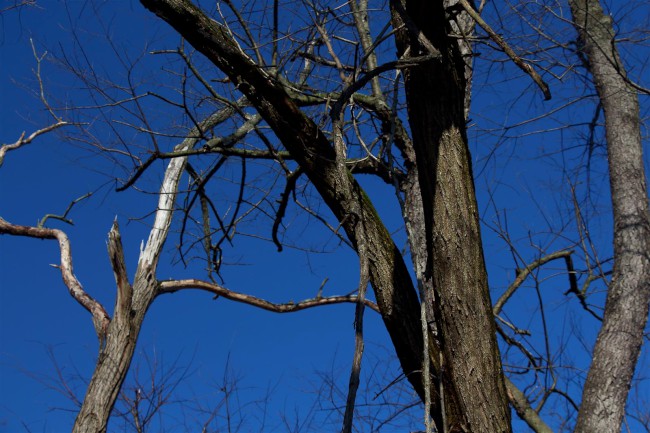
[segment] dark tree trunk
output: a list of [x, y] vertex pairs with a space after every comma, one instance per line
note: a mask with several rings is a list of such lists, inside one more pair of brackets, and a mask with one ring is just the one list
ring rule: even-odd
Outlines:
[[439, 59], [405, 70], [406, 96], [423, 204], [428, 256], [424, 279], [431, 279], [434, 290], [433, 309], [439, 347], [442, 352], [442, 382], [444, 392], [448, 431], [506, 432], [511, 430], [507, 399], [492, 313], [481, 241], [477, 208], [465, 126], [466, 91], [467, 87], [465, 62], [456, 40], [448, 37], [451, 32], [449, 20], [442, 1], [405, 1], [392, 3], [393, 26], [400, 29], [396, 34], [399, 55], [409, 57], [438, 53]]
[[628, 80], [616, 48], [611, 17], [605, 14], [598, 0], [569, 0], [573, 21], [604, 110], [612, 203], [614, 218], [614, 266], [612, 280], [609, 286], [602, 325], [594, 348], [592, 362], [583, 391], [583, 398], [575, 431], [580, 433], [595, 432], [619, 432], [624, 414], [626, 400], [643, 340], [643, 331], [647, 321], [650, 298], [650, 222], [646, 181], [643, 164], [638, 97]]

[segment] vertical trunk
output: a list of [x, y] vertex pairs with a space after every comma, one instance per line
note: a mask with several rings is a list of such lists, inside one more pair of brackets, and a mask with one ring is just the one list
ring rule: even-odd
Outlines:
[[643, 165], [638, 98], [636, 93], [628, 83], [625, 71], [614, 42], [614, 33], [611, 17], [605, 15], [598, 0], [569, 0], [573, 21], [589, 65], [597, 91], [604, 109], [612, 203], [614, 218], [614, 269], [608, 292], [602, 326], [594, 348], [592, 362], [584, 387], [582, 401], [575, 432], [619, 432], [624, 413], [626, 400], [643, 339], [643, 331], [647, 320], [650, 297], [650, 226], [646, 180]]
[[146, 278], [137, 278], [145, 287], [134, 286], [134, 291], [148, 294], [138, 304], [120, 314], [120, 320], [116, 314], [108, 329], [106, 343], [99, 356], [80, 411], [75, 422], [73, 433], [102, 433], [106, 432], [108, 420], [119, 393], [122, 384], [127, 374], [135, 349], [138, 335], [147, 310], [156, 290], [156, 281], [151, 274], [149, 283]]
[[431, 278], [434, 289], [433, 304], [434, 319], [438, 333], [437, 340], [443, 355], [441, 372], [446, 411], [446, 431], [509, 432], [511, 428], [506, 394], [493, 320], [480, 234], [477, 208], [465, 128], [465, 113], [466, 83], [465, 64], [457, 43], [448, 37], [450, 25], [442, 2], [407, 1], [392, 3], [394, 27], [400, 29], [396, 35], [400, 55], [415, 56], [425, 54], [426, 43], [421, 43], [423, 35], [439, 52], [441, 58], [405, 71], [406, 94], [424, 211], [428, 257], [424, 280]]

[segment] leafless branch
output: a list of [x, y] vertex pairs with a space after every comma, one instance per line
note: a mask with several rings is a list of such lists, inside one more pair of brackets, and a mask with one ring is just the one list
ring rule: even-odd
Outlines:
[[30, 143], [36, 138], [41, 135], [50, 132], [63, 126], [70, 125], [70, 123], [65, 121], [57, 121], [57, 122], [46, 127], [40, 129], [34, 132], [27, 137], [25, 137], [24, 131], [19, 138], [15, 143], [9, 144], [3, 144], [0, 148], [0, 168], [4, 160], [5, 155], [8, 151], [12, 151]]
[[45, 225], [46, 221], [50, 218], [59, 220], [71, 225], [73, 225], [73, 221], [67, 218], [67, 216], [72, 209], [75, 204], [90, 197], [94, 193], [90, 192], [72, 201], [68, 206], [63, 214], [64, 215], [47, 214], [38, 222], [37, 227], [41, 228]]
[[518, 273], [515, 279], [497, 301], [494, 305], [493, 312], [496, 316], [499, 314], [505, 304], [531, 273], [534, 270], [553, 260], [570, 256], [574, 252], [571, 250], [564, 250], [546, 255], [537, 260], [536, 260], [524, 268], [518, 270]]
[[43, 239], [55, 239], [59, 242], [61, 265], [51, 265], [61, 270], [63, 280], [73, 298], [87, 310], [91, 313], [96, 333], [102, 344], [104, 342], [106, 330], [110, 321], [110, 317], [102, 305], [86, 293], [81, 284], [74, 275], [73, 268], [70, 243], [66, 234], [62, 230], [16, 225], [12, 224], [0, 217], [0, 234], [7, 234], [15, 236], [20, 236]]
[[304, 172], [299, 168], [287, 175], [285, 188], [280, 198], [278, 208], [272, 229], [272, 235], [273, 241], [277, 247], [279, 252], [283, 249], [282, 245], [278, 237], [278, 230], [284, 217], [290, 196], [294, 192], [297, 181]]
[[458, 0], [458, 2], [463, 8], [490, 37], [510, 58], [521, 70], [530, 76], [533, 81], [537, 84], [542, 91], [546, 100], [551, 100], [551, 93], [548, 84], [544, 82], [540, 75], [535, 70], [531, 65], [527, 63], [519, 56], [513, 50], [502, 37], [495, 32], [481, 17], [479, 14], [467, 0]]
[[[206, 291], [218, 296], [234, 301], [239, 302], [260, 308], [268, 311], [280, 313], [286, 313], [299, 311], [319, 306], [346, 303], [359, 303], [359, 297], [355, 295], [344, 295], [324, 297], [318, 297], [295, 302], [291, 301], [286, 303], [274, 303], [254, 296], [232, 291], [220, 285], [196, 279], [187, 279], [183, 280], [172, 280], [160, 282], [159, 287], [158, 294], [174, 293], [180, 290], [191, 289], [197, 289]], [[363, 304], [375, 311], [379, 312], [377, 305], [373, 302], [366, 299]]]
[[360, 279], [359, 283], [354, 325], [355, 333], [355, 345], [349, 381], [347, 397], [342, 430], [342, 433], [352, 433], [355, 408], [357, 394], [360, 382], [361, 366], [364, 349], [363, 320], [366, 298], [365, 298], [367, 287], [370, 280], [369, 261], [366, 251], [367, 245], [364, 243], [357, 246], [360, 264]]

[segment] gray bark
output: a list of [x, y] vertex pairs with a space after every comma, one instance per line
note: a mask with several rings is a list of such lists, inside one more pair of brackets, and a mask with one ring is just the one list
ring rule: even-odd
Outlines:
[[605, 14], [598, 0], [569, 0], [573, 21], [597, 91], [604, 110], [612, 203], [614, 218], [614, 266], [612, 280], [609, 286], [602, 325], [594, 348], [591, 366], [584, 385], [582, 402], [575, 431], [580, 433], [620, 431], [626, 400], [643, 340], [643, 331], [647, 321], [650, 298], [650, 222], [646, 181], [643, 165], [638, 97], [629, 83], [615, 44], [611, 17]]

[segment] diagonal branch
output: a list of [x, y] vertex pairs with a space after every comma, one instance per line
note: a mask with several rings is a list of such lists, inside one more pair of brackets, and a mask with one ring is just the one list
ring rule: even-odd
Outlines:
[[[500, 313], [505, 304], [526, 279], [535, 269], [551, 261], [563, 258], [570, 257], [573, 252], [572, 250], [565, 250], [559, 251], [547, 255], [533, 262], [529, 265], [522, 269], [519, 269], [515, 280], [510, 285], [497, 301], [492, 309], [495, 316]], [[573, 282], [575, 275], [572, 274], [573, 270], [569, 268], [569, 274], [570, 282]]]
[[548, 85], [535, 70], [531, 65], [527, 63], [519, 56], [513, 50], [500, 35], [498, 35], [470, 4], [467, 0], [459, 0], [459, 3], [463, 8], [490, 37], [510, 58], [522, 71], [529, 75], [542, 91], [544, 95], [545, 100], [551, 100], [551, 93]]
[[507, 389], [507, 393], [511, 404], [514, 408], [520, 418], [525, 421], [532, 430], [537, 433], [553, 433], [549, 426], [543, 421], [539, 415], [530, 405], [524, 393], [511, 381], [506, 376], [505, 381]]
[[38, 136], [49, 132], [59, 128], [63, 126], [70, 125], [70, 123], [65, 121], [59, 121], [46, 127], [40, 129], [25, 137], [24, 131], [19, 138], [15, 143], [9, 144], [5, 144], [0, 147], [0, 166], [1, 168], [5, 156], [8, 151], [14, 150], [19, 148], [32, 142]]

